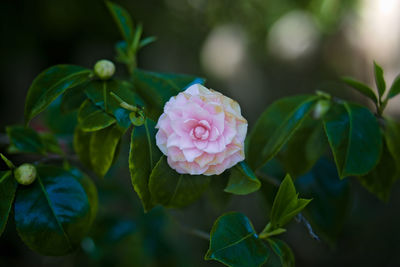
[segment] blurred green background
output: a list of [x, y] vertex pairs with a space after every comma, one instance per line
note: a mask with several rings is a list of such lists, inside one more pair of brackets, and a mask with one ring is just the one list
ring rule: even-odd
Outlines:
[[[193, 74], [208, 78], [206, 86], [220, 91], [238, 101], [251, 127], [264, 109], [272, 102], [284, 96], [321, 90], [368, 105], [366, 100], [343, 85], [338, 78], [343, 75], [352, 76], [373, 86], [372, 60], [376, 61], [383, 66], [388, 85], [400, 71], [400, 2], [396, 0], [249, 0], [245, 1], [233, 0], [121, 0], [116, 2], [128, 9], [136, 22], [143, 23], [145, 36], [157, 35], [157, 42], [143, 49], [138, 56], [139, 67], [155, 71]], [[221, 266], [215, 262], [205, 262], [203, 258], [209, 242], [187, 234], [182, 228], [195, 227], [209, 232], [213, 222], [223, 211], [234, 210], [244, 212], [253, 222], [259, 232], [267, 220], [266, 190], [244, 197], [233, 197], [228, 201], [219, 180], [201, 201], [182, 211], [166, 211], [159, 208], [145, 215], [131, 186], [127, 163], [128, 146], [126, 142], [118, 162], [104, 181], [97, 181], [100, 194], [100, 211], [90, 236], [82, 242], [82, 248], [72, 255], [60, 258], [42, 257], [32, 252], [21, 243], [11, 221], [0, 241], [0, 266]], [[114, 59], [114, 44], [121, 37], [102, 0], [3, 0], [0, 6], [1, 37], [0, 48], [0, 131], [4, 132], [4, 126], [23, 122], [24, 98], [31, 82], [38, 73], [49, 66], [64, 63], [92, 67], [98, 59]], [[317, 241], [312, 239], [304, 225], [293, 222], [284, 238], [295, 251], [297, 266], [400, 266], [400, 235], [398, 229], [400, 222], [400, 189], [397, 183], [388, 204], [382, 203], [362, 188], [355, 180], [351, 180], [351, 196], [347, 201], [348, 207], [340, 206], [335, 209], [344, 209], [345, 222], [342, 230], [334, 233], [335, 241]], [[51, 129], [60, 134], [71, 131], [75, 123], [70, 118], [51, 112], [41, 118], [53, 120]], [[387, 115], [400, 117], [400, 103], [398, 98], [387, 108]], [[117, 65], [117, 75], [124, 75], [123, 66]], [[321, 214], [329, 214], [332, 206], [326, 206]], [[45, 124], [38, 119], [35, 124], [38, 129]]]

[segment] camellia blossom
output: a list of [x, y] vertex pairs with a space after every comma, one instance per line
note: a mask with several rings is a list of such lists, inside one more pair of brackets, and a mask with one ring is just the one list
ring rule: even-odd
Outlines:
[[156, 135], [156, 142], [161, 151], [167, 156], [168, 164], [179, 173], [197, 175], [201, 174], [208, 175], [220, 174], [225, 170], [233, 166], [244, 159], [244, 142], [246, 135], [248, 125], [246, 119], [242, 116], [239, 104], [235, 101], [225, 96], [220, 93], [206, 88], [200, 84], [194, 84], [168, 101], [164, 108], [164, 112], [159, 118], [156, 128], [159, 129]]

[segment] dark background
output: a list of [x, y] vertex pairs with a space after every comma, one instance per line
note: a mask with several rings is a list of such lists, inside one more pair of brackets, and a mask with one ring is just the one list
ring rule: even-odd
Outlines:
[[[157, 35], [157, 42], [143, 49], [138, 56], [139, 67], [156, 71], [194, 74], [208, 78], [206, 86], [216, 89], [237, 100], [251, 127], [256, 119], [269, 104], [283, 96], [320, 90], [362, 103], [369, 102], [347, 88], [338, 79], [343, 75], [353, 76], [373, 86], [372, 60], [376, 60], [384, 67], [388, 85], [400, 71], [400, 4], [395, 0], [366, 1], [344, 0], [246, 0], [173, 0], [155, 1], [121, 0], [116, 2], [129, 10], [135, 22], [143, 23], [145, 36]], [[221, 214], [221, 210], [235, 210], [244, 212], [254, 223], [256, 230], [260, 231], [267, 221], [266, 204], [260, 192], [246, 197], [234, 197], [226, 208], [218, 209], [221, 200], [203, 200], [183, 211], [164, 212], [161, 208], [143, 216], [137, 197], [131, 188], [127, 164], [127, 145], [122, 150], [120, 160], [105, 181], [97, 182], [100, 188], [100, 211], [92, 235], [82, 243], [82, 249], [70, 256], [59, 258], [42, 257], [32, 252], [20, 242], [10, 220], [5, 234], [0, 238], [0, 265], [9, 266], [189, 266], [220, 265], [202, 259], [208, 247], [207, 241], [193, 237], [180, 230], [179, 223], [195, 226], [208, 232], [214, 220]], [[4, 126], [23, 122], [24, 99], [30, 84], [36, 75], [49, 66], [64, 63], [92, 67], [98, 59], [114, 59], [114, 43], [120, 39], [119, 33], [103, 2], [95, 0], [3, 0], [0, 4], [0, 131], [4, 132]], [[311, 238], [303, 225], [293, 223], [284, 237], [294, 250], [298, 266], [400, 266], [400, 235], [397, 228], [400, 223], [400, 190], [398, 182], [388, 204], [382, 203], [352, 180], [352, 200], [344, 228], [337, 236], [337, 242], [316, 241]], [[400, 102], [396, 100], [388, 107], [387, 115], [397, 117], [400, 113]], [[117, 75], [124, 75], [123, 66], [117, 64]]]

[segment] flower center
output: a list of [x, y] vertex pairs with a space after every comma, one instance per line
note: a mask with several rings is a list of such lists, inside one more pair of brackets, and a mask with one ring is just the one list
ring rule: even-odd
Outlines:
[[209, 132], [207, 128], [201, 125], [197, 125], [191, 130], [190, 134], [193, 139], [202, 140], [206, 140], [208, 137], [209, 136]]

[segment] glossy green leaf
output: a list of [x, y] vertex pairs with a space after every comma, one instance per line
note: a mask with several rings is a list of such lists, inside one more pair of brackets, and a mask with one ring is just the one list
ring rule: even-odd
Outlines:
[[112, 79], [114, 80], [102, 81], [93, 81], [86, 87], [85, 91], [87, 96], [96, 106], [100, 108], [108, 114], [112, 116], [117, 120], [118, 124], [122, 127], [127, 128], [131, 125], [131, 121], [129, 115], [131, 111], [121, 107], [120, 102], [110, 95], [112, 93], [114, 94], [123, 101], [130, 105], [135, 106], [142, 106], [143, 102], [134, 91], [132, 84], [126, 81], [118, 80]]
[[21, 126], [10, 126], [6, 128], [6, 130], [8, 135], [10, 139], [10, 143], [13, 148], [12, 149], [13, 152], [37, 153], [41, 154], [45, 154], [46, 152], [45, 144], [43, 142], [38, 133], [36, 133], [33, 129]]
[[115, 118], [109, 115], [99, 108], [88, 99], [81, 105], [78, 116], [79, 127], [84, 131], [97, 131], [108, 127], [116, 122]]
[[365, 175], [375, 167], [379, 160], [382, 148], [382, 135], [376, 117], [366, 108], [355, 104], [347, 103], [333, 105], [324, 120], [324, 125], [330, 146], [333, 153], [339, 174], [341, 178], [353, 175]]
[[54, 100], [68, 89], [83, 83], [88, 80], [91, 73], [91, 70], [79, 66], [69, 65], [57, 65], [45, 70], [35, 78], [28, 92], [25, 103], [25, 121], [27, 123], [35, 116], [41, 112]]
[[17, 183], [12, 174], [12, 171], [0, 171], [0, 236], [1, 236], [6, 226], [8, 219], [9, 214], [13, 203], [15, 194], [17, 187]]
[[90, 206], [90, 225], [95, 219], [97, 214], [98, 208], [98, 194], [96, 186], [90, 178], [78, 169], [74, 168], [67, 171], [74, 176], [74, 177], [82, 186], [84, 188], [87, 195]]
[[381, 200], [388, 203], [392, 187], [396, 181], [400, 178], [400, 124], [390, 118], [386, 118], [385, 121], [384, 134], [385, 140], [382, 153], [382, 156], [377, 166], [367, 175], [358, 178], [362, 185], [369, 191], [375, 195]]
[[392, 156], [385, 143], [383, 147], [382, 155], [380, 160], [377, 166], [370, 172], [367, 175], [358, 177], [358, 179], [363, 186], [369, 191], [380, 199], [380, 200], [388, 203], [392, 187], [396, 180], [400, 177], [400, 173], [397, 171], [397, 167], [395, 159]]
[[79, 109], [82, 104], [86, 99], [85, 90], [86, 86], [91, 82], [89, 81], [83, 83], [68, 90], [63, 94], [60, 106], [61, 111], [64, 113], [68, 113]]
[[131, 43], [133, 39], [133, 24], [131, 18], [129, 14], [125, 9], [118, 5], [112, 2], [108, 1], [106, 1], [107, 6], [115, 21], [123, 37], [127, 43], [131, 44]]
[[62, 112], [60, 106], [63, 99], [59, 96], [56, 100], [51, 103], [44, 113], [44, 119], [43, 123], [47, 126], [52, 133], [63, 136], [72, 135], [77, 124], [77, 112], [73, 112], [65, 113]]
[[295, 216], [300, 212], [310, 203], [311, 199], [303, 199], [299, 198], [294, 185], [291, 176], [287, 175], [282, 182], [275, 197], [273, 205], [271, 211], [270, 216], [271, 230], [281, 228], [285, 225]]
[[106, 174], [116, 159], [121, 138], [125, 131], [125, 129], [121, 128], [117, 125], [112, 125], [112, 126], [93, 132], [88, 132], [82, 131], [78, 126], [75, 130], [73, 143], [75, 152], [83, 164], [94, 171], [98, 175], [102, 177]]
[[252, 169], [244, 161], [239, 163], [233, 167], [229, 170], [230, 174], [228, 183], [224, 191], [230, 193], [240, 195], [246, 195], [254, 192], [258, 190], [261, 186], [261, 182], [257, 178]]
[[295, 132], [318, 101], [318, 96], [300, 95], [281, 99], [271, 105], [260, 117], [256, 123], [249, 137], [249, 142], [247, 148], [247, 161], [252, 168], [256, 170], [262, 166], [268, 161], [274, 157]]
[[286, 172], [290, 174], [293, 177], [297, 177], [306, 173], [312, 168], [317, 161], [326, 151], [328, 147], [328, 143], [326, 139], [322, 122], [319, 120], [315, 120], [311, 118], [307, 118], [300, 127], [283, 148], [277, 157], [282, 164]]
[[149, 211], [153, 206], [149, 189], [149, 184], [150, 174], [162, 155], [156, 145], [155, 136], [156, 132], [155, 127], [155, 123], [149, 119], [146, 118], [145, 125], [135, 128], [132, 132], [129, 157], [129, 166], [132, 184], [141, 201], [145, 211]]
[[374, 103], [378, 103], [378, 100], [375, 93], [374, 93], [373, 89], [362, 83], [349, 77], [343, 77], [342, 79], [346, 84], [359, 92], [364, 95], [371, 99]]
[[41, 254], [54, 256], [67, 254], [73, 251], [79, 244], [90, 228], [93, 217], [93, 209], [95, 208], [97, 199], [89, 199], [87, 190], [80, 180], [89, 178], [77, 178], [72, 173], [57, 167], [49, 166], [37, 166], [38, 176], [36, 181], [32, 185], [28, 186], [20, 187], [17, 193], [14, 207], [15, 211], [15, 219], [16, 227], [21, 238], [31, 249]]
[[374, 68], [375, 80], [378, 90], [379, 94], [379, 98], [381, 98], [385, 92], [386, 88], [386, 86], [383, 74], [383, 70], [375, 61], [374, 64]]
[[206, 260], [215, 260], [232, 267], [257, 267], [263, 265], [267, 260], [270, 252], [263, 242], [263, 241], [259, 239], [249, 219], [243, 214], [236, 212], [232, 212], [228, 213], [225, 213], [216, 220], [212, 228], [210, 236], [210, 245], [205, 257]]
[[394, 81], [392, 85], [388, 94], [388, 98], [392, 98], [396, 96], [400, 93], [400, 75], [398, 75]]
[[306, 208], [303, 213], [311, 224], [317, 235], [332, 243], [335, 242], [348, 218], [350, 210], [352, 206], [350, 186], [350, 180], [346, 179], [340, 180], [334, 163], [326, 159], [322, 158], [316, 164], [310, 172], [296, 179], [295, 184], [300, 194], [305, 197], [314, 199]]
[[182, 208], [191, 204], [199, 198], [208, 187], [210, 182], [210, 176], [199, 175], [179, 174], [168, 165], [166, 156], [162, 156], [152, 171], [149, 182], [149, 188], [151, 195], [152, 202], [155, 204], [160, 204], [169, 208]]
[[83, 131], [78, 127], [76, 127], [74, 133], [73, 145], [75, 153], [78, 155], [80, 161], [87, 167], [91, 169], [92, 169], [92, 166], [90, 154], [90, 141], [92, 134], [92, 132], [87, 132]]
[[113, 163], [115, 158], [118, 146], [121, 138], [125, 131], [117, 125], [114, 125], [107, 128], [103, 129], [99, 131], [93, 132], [90, 138], [90, 159], [92, 168], [95, 173], [102, 177], [106, 174]]
[[282, 267], [294, 267], [295, 265], [295, 258], [293, 253], [290, 247], [283, 241], [278, 239], [271, 238], [267, 239], [267, 240], [270, 246], [274, 252], [279, 258], [281, 262]]
[[390, 153], [396, 162], [397, 165], [400, 172], [400, 123], [397, 122], [392, 119], [388, 118], [385, 118], [385, 123], [384, 136]]
[[171, 97], [176, 95], [187, 87], [193, 83], [204, 83], [204, 79], [198, 78], [194, 76], [178, 74], [157, 73], [136, 69], [133, 75], [133, 78], [135, 89], [139, 95], [145, 102], [146, 115], [156, 122], [161, 114], [162, 114], [164, 105]]

